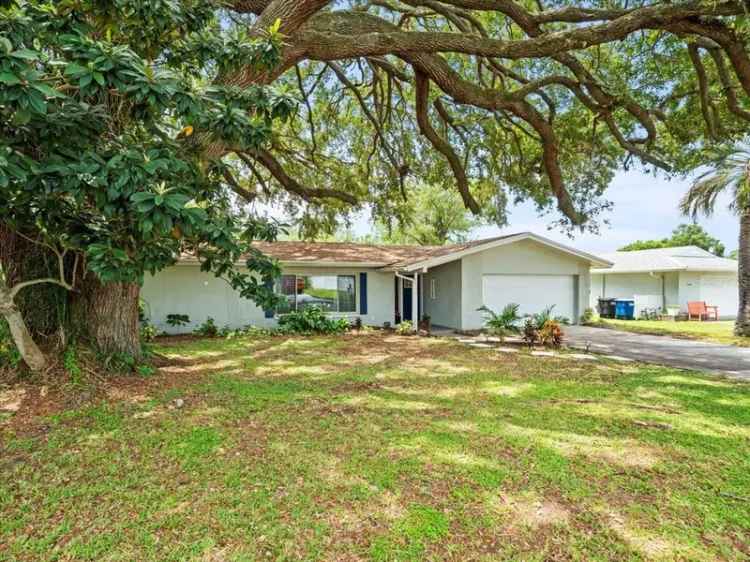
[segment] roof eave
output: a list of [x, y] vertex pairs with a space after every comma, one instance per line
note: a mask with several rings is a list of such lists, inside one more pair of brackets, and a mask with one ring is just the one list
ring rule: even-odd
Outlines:
[[592, 265], [608, 267], [614, 265], [613, 263], [593, 255], [553, 241], [530, 232], [525, 232], [515, 235], [474, 246], [455, 252], [407, 264], [394, 269], [407, 272], [413, 272], [427, 268], [427, 269], [457, 260], [469, 255], [497, 247], [529, 239], [571, 255], [588, 262]]
[[279, 260], [279, 264], [283, 266], [294, 267], [320, 267], [343, 268], [381, 268], [388, 264], [382, 262], [368, 262], [346, 261], [324, 260]]
[[691, 272], [695, 273], [706, 272], [722, 273], [720, 272], [732, 273], [737, 271], [737, 269], [727, 268], [706, 268], [708, 267], [695, 268], [684, 266], [685, 267], [662, 268], [650, 268], [628, 269], [611, 269], [591, 268], [591, 274], [623, 274], [646, 273], [659, 273], [682, 272]]
[[[324, 267], [337, 268], [361, 268], [376, 269], [381, 268], [388, 264], [384, 262], [368, 262], [346, 261], [320, 260], [277, 260], [279, 264], [284, 267], [311, 267], [320, 268]], [[181, 258], [175, 265], [200, 265], [200, 261], [194, 258]], [[238, 260], [234, 266], [244, 267], [246, 264], [246, 260]]]

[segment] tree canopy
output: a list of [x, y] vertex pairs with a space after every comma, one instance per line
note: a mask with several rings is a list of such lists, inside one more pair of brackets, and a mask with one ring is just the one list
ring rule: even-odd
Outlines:
[[[564, 226], [596, 229], [607, 208], [606, 187], [617, 169], [636, 165], [677, 175], [701, 164], [710, 145], [730, 143], [747, 132], [750, 124], [747, 2], [704, 0], [651, 4], [643, 1], [533, 2], [526, 0], [410, 0], [406, 1], [230, 0], [75, 2], [33, 2], [14, 0], [3, 11], [6, 62], [3, 86], [25, 106], [15, 120], [47, 107], [66, 105], [78, 124], [102, 129], [102, 108], [141, 119], [162, 115], [161, 135], [123, 137], [126, 127], [115, 132], [134, 152], [122, 151], [121, 168], [137, 153], [151, 150], [151, 160], [170, 161], [157, 151], [171, 151], [246, 201], [281, 206], [300, 222], [304, 236], [337, 229], [339, 217], [368, 204], [377, 219], [406, 218], [410, 187], [421, 181], [457, 190], [466, 209], [502, 224], [508, 203], [530, 200]], [[16, 72], [24, 52], [44, 52], [44, 57], [24, 61], [50, 89], [29, 87]], [[298, 113], [271, 133], [268, 118], [286, 116], [291, 109], [288, 97], [271, 95], [263, 86], [273, 84], [300, 102]], [[75, 117], [69, 98], [88, 104]], [[100, 255], [116, 263], [113, 253], [103, 248]], [[116, 107], [128, 88], [128, 103]], [[7, 118], [16, 112], [6, 103]]]
[[730, 1], [685, 1], [658, 4], [642, 1], [532, 2], [528, 0], [408, 0], [404, 1], [238, 0], [228, 4], [251, 29], [261, 28], [280, 16], [285, 37], [280, 63], [272, 72], [260, 74], [244, 68], [228, 77], [232, 84], [283, 83], [301, 99], [299, 116], [280, 129], [266, 152], [249, 156], [271, 198], [283, 198], [306, 222], [312, 234], [315, 224], [330, 226], [341, 207], [289, 200], [283, 192], [273, 191], [273, 184], [338, 187], [373, 205], [375, 214], [385, 219], [405, 215], [411, 178], [456, 189], [467, 209], [502, 223], [507, 203], [531, 199], [542, 212], [552, 212], [562, 227], [595, 229], [610, 206], [605, 190], [616, 170], [636, 166], [678, 175], [704, 162], [707, 147], [739, 139], [750, 125], [750, 60], [747, 55], [748, 32], [747, 3]]
[[619, 249], [619, 251], [632, 251], [665, 248], [688, 246], [696, 246], [710, 252], [719, 257], [723, 257], [726, 249], [724, 244], [718, 239], [713, 237], [702, 227], [696, 224], [682, 224], [674, 229], [670, 237], [657, 240], [640, 240], [627, 245]]
[[408, 205], [403, 222], [387, 223], [380, 222], [376, 226], [378, 238], [388, 243], [430, 245], [443, 245], [450, 242], [461, 242], [466, 241], [472, 229], [481, 225], [481, 221], [475, 217], [463, 206], [460, 196], [456, 191], [442, 186], [428, 185], [420, 185], [411, 190], [412, 194], [408, 201]]
[[[223, 185], [230, 172], [220, 161], [206, 162], [200, 145], [189, 142], [194, 130], [210, 131], [210, 139], [253, 150], [267, 141], [274, 119], [289, 117], [294, 102], [262, 86], [244, 89], [214, 84], [216, 77], [239, 64], [268, 69], [279, 62], [280, 38], [271, 28], [262, 39], [249, 37], [242, 30], [224, 31], [212, 3], [196, 0], [185, 7], [173, 2], [16, 2], [0, 10], [0, 109], [2, 116], [0, 150], [0, 202], [3, 224], [64, 257], [69, 251], [103, 281], [140, 281], [146, 271], [154, 272], [174, 262], [181, 251], [192, 251], [206, 267], [224, 276], [239, 290], [256, 299], [264, 296], [261, 283], [232, 269], [235, 260], [250, 248], [242, 240], [274, 237], [273, 225], [234, 212]], [[258, 256], [254, 265], [269, 272], [273, 269]], [[71, 287], [61, 271], [59, 280], [45, 280]]]

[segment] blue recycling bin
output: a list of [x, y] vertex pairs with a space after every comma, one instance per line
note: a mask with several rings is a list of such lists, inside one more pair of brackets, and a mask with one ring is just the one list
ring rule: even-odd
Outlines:
[[619, 319], [623, 319], [634, 320], [635, 304], [634, 300], [630, 299], [617, 299], [615, 303], [615, 318]]

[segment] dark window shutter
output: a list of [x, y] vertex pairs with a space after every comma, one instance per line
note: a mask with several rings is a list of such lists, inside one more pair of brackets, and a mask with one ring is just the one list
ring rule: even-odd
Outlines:
[[362, 272], [359, 276], [359, 280], [360, 302], [360, 314], [364, 315], [368, 313], [367, 292], [367, 273]]
[[[274, 317], [274, 309], [270, 308], [272, 309], [266, 309], [264, 310], [265, 318], [269, 319]], [[264, 283], [265, 288], [269, 290], [273, 290], [273, 285], [274, 283], [272, 279], [266, 279]]]

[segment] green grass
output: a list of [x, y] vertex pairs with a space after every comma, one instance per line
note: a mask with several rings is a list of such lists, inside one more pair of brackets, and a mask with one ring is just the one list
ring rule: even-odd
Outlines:
[[0, 560], [541, 560], [747, 560], [750, 545], [750, 385], [660, 367], [510, 355], [466, 347], [450, 340], [374, 335], [333, 338], [274, 338], [186, 341], [158, 349], [171, 363], [149, 378], [113, 380], [107, 400], [14, 424], [25, 412], [0, 424]]
[[676, 337], [712, 341], [719, 343], [750, 347], [750, 338], [745, 338], [734, 335], [734, 321], [678, 321], [630, 320], [600, 319], [599, 323], [601, 326], [630, 332], [658, 335], [668, 335]]

